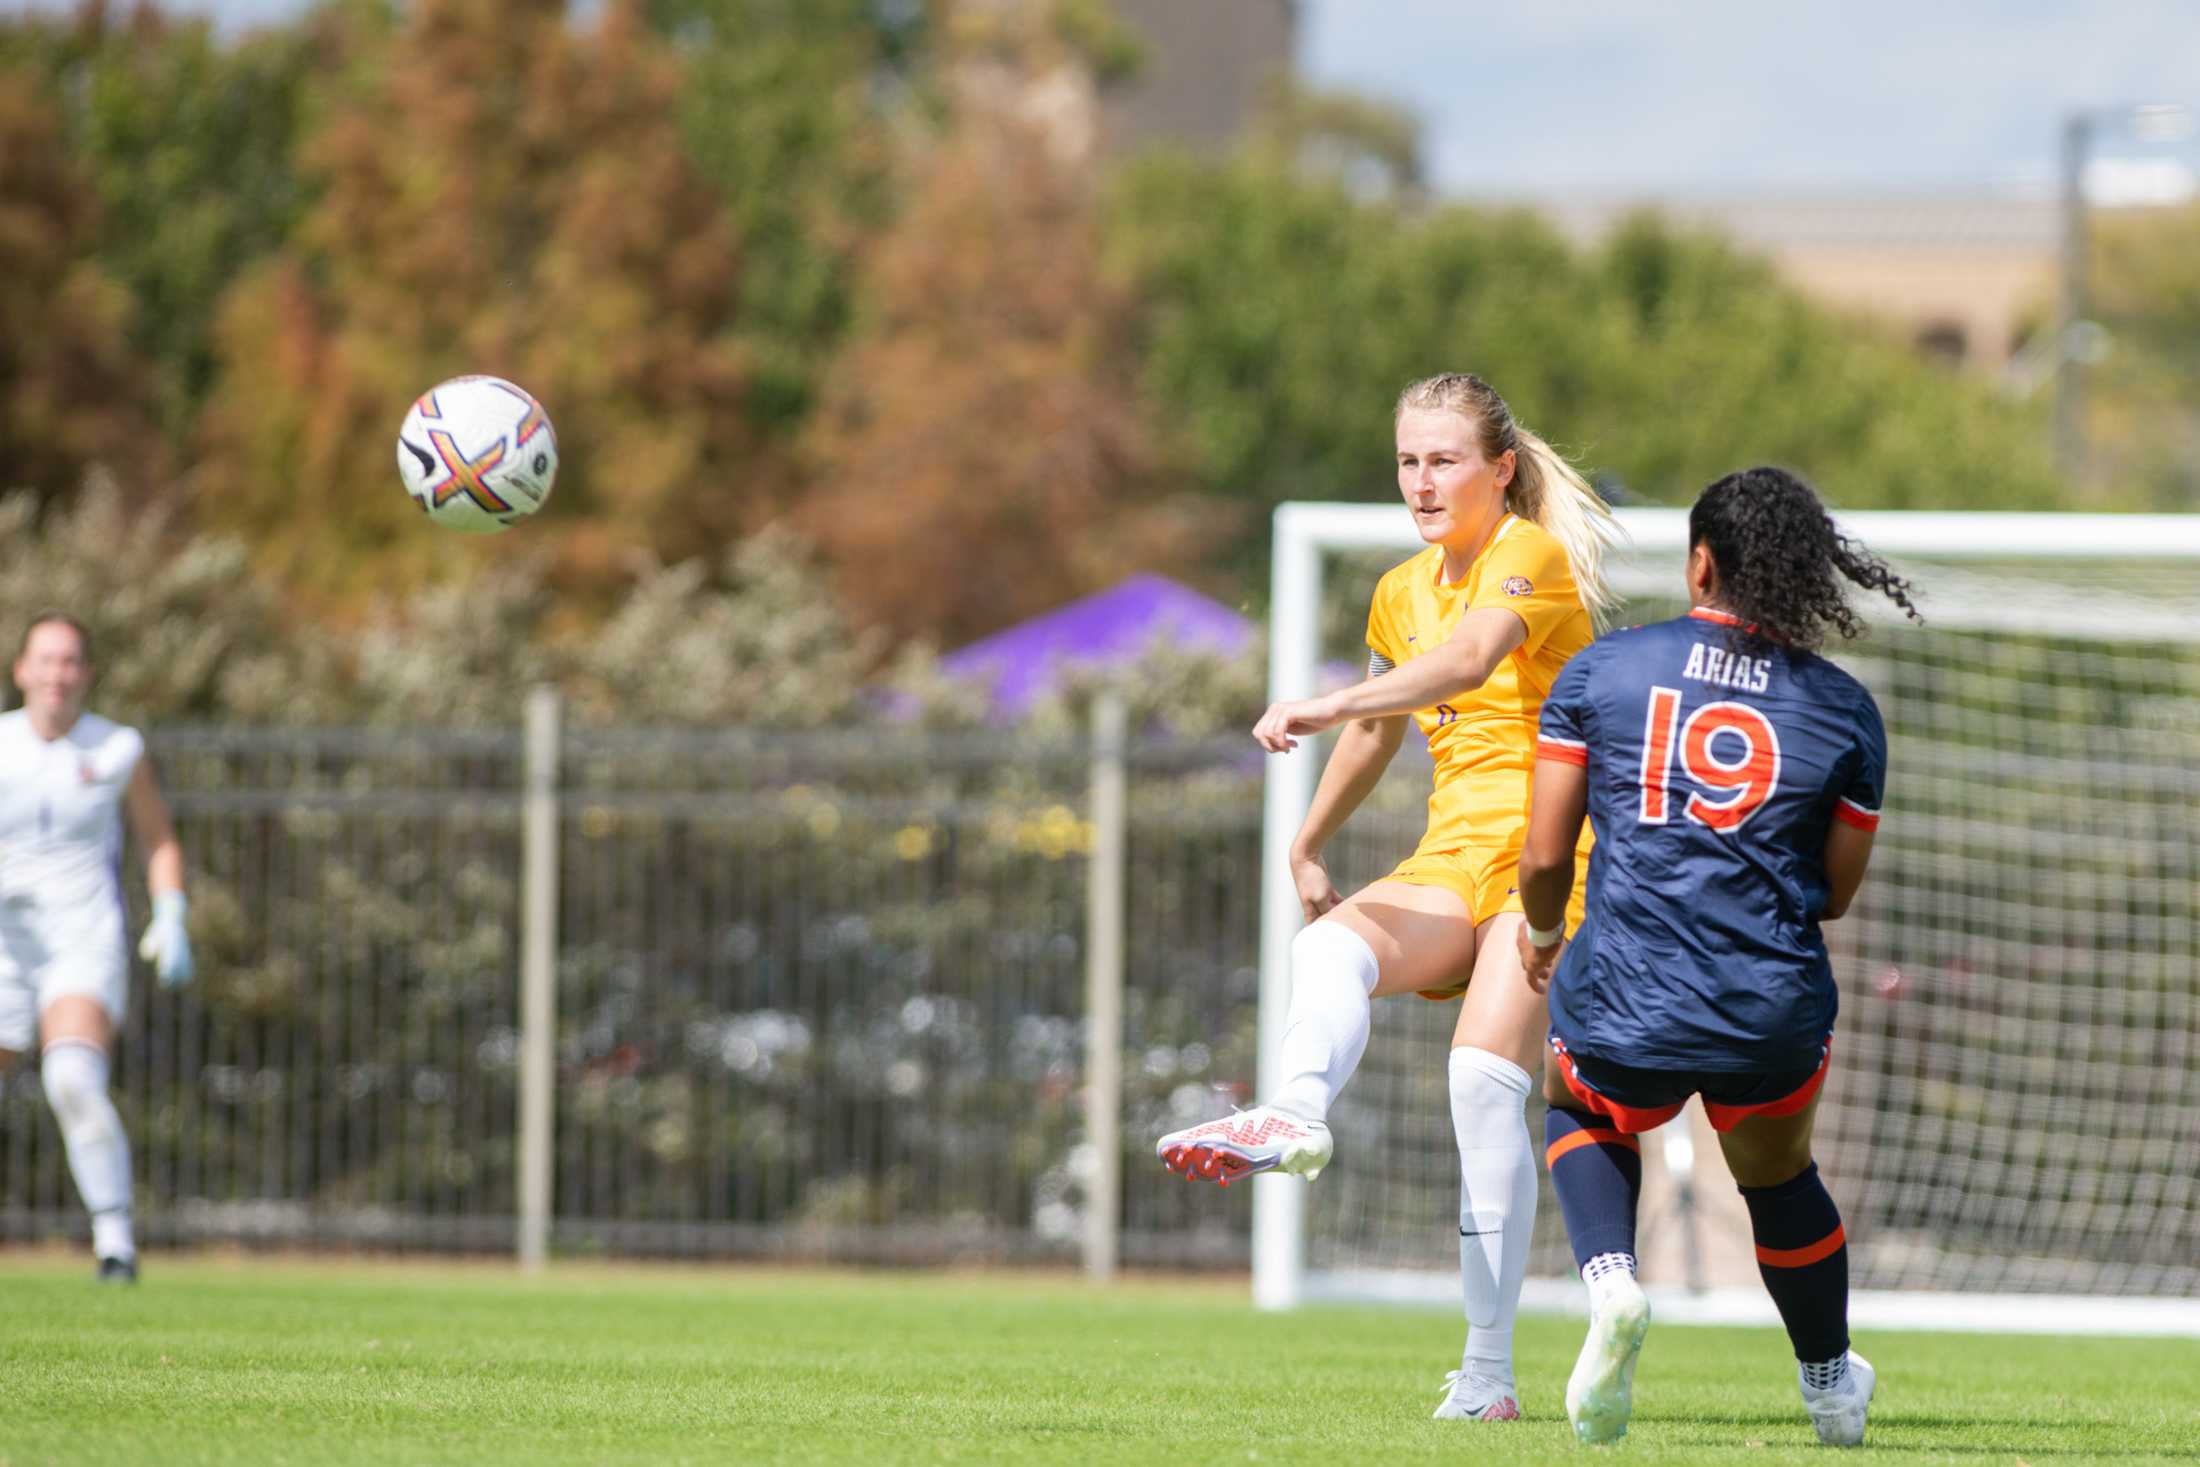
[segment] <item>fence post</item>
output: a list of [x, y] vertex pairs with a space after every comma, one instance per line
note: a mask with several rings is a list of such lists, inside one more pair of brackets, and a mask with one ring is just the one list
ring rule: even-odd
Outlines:
[[1092, 832], [1087, 911], [1085, 1132], [1092, 1155], [1084, 1244], [1084, 1268], [1089, 1277], [1102, 1282], [1113, 1277], [1118, 1264], [1121, 1205], [1121, 1140], [1125, 892], [1127, 829], [1126, 707], [1120, 694], [1110, 691], [1097, 697], [1092, 712], [1091, 824]]
[[531, 688], [526, 705], [522, 823], [522, 921], [520, 959], [517, 1221], [517, 1258], [523, 1270], [538, 1271], [546, 1262], [552, 1201], [556, 1027], [555, 992], [557, 956], [560, 699], [554, 686]]

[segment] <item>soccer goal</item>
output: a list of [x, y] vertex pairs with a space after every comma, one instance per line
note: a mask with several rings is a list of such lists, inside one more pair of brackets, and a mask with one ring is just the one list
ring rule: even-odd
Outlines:
[[[2200, 1333], [2200, 727], [2200, 517], [1886, 512], [1840, 515], [1841, 524], [1917, 580], [1926, 625], [1910, 627], [1875, 597], [1857, 597], [1871, 634], [1831, 653], [1873, 689], [1890, 730], [1890, 778], [1873, 867], [1855, 911], [1826, 930], [1843, 999], [1817, 1149], [1848, 1228], [1857, 1323]], [[1316, 1185], [1273, 1175], [1256, 1179], [1253, 1228], [1254, 1300], [1269, 1309], [1323, 1299], [1388, 1299], [1457, 1306], [1457, 1168], [1443, 1064], [1455, 1007], [1396, 999], [1378, 1003], [1368, 1055], [1331, 1117], [1338, 1158]], [[1365, 607], [1376, 575], [1420, 546], [1396, 505], [1286, 504], [1275, 513], [1271, 694], [1294, 698], [1360, 674]], [[1642, 1269], [1665, 1318], [1772, 1319], [1756, 1279], [1745, 1214], [1699, 1115], [1647, 1145]], [[1269, 761], [1265, 793], [1259, 1045], [1262, 1095], [1272, 1092], [1289, 988], [1288, 943], [1301, 921], [1285, 855], [1329, 748], [1325, 739]], [[1418, 838], [1429, 773], [1407, 753], [1331, 850], [1332, 872], [1346, 891], [1384, 873]], [[1682, 610], [1685, 511], [1620, 510], [1629, 544], [1613, 557], [1623, 625]], [[1558, 1210], [1546, 1187], [1539, 1213], [1530, 1305], [1578, 1307]]]

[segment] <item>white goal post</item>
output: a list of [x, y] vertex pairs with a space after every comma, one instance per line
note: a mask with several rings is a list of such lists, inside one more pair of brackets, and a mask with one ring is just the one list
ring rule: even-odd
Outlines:
[[[1843, 934], [1841, 1060], [1865, 1059], [1842, 1116], [1820, 1125], [1838, 1201], [1869, 1189], [1850, 1236], [1864, 1238], [1854, 1313], [1860, 1325], [2200, 1332], [2199, 1182], [2175, 1138], [2200, 1134], [2200, 902], [2193, 899], [2200, 830], [2200, 516], [1887, 511], [1837, 514], [1842, 527], [1917, 579], [1928, 627], [1912, 632], [1860, 597], [1872, 635], [1835, 655], [1872, 685], [1891, 722], [1890, 831], [1873, 875], [1881, 906]], [[1360, 1152], [1340, 1125], [1338, 1163], [1317, 1185], [1270, 1174], [1253, 1181], [1253, 1300], [1266, 1310], [1326, 1299], [1397, 1299], [1458, 1307], [1439, 1178], [1456, 1175], [1447, 1121], [1417, 1103], [1415, 1144], [1386, 1140]], [[1269, 695], [1277, 700], [1312, 695], [1322, 667], [1366, 652], [1321, 642], [1327, 559], [1337, 554], [1400, 559], [1422, 546], [1397, 504], [1285, 503], [1274, 514]], [[1302, 920], [1286, 857], [1329, 746], [1315, 740], [1266, 762], [1259, 993], [1259, 1096], [1273, 1094], [1289, 988], [1288, 951]], [[1637, 621], [1679, 610], [1687, 511], [1627, 507], [1609, 575]], [[1662, 1317], [1772, 1321], [1760, 1288], [1707, 1286], [1690, 1236], [1687, 1289], [1665, 1285]], [[1370, 1173], [1440, 1147], [1413, 1195], [1353, 1196], [1322, 1237], [1318, 1191], [1343, 1167], [1360, 1172], [1347, 1186], [1388, 1187]], [[1546, 1194], [1529, 1305], [1575, 1308], [1577, 1291]], [[1657, 1154], [1685, 1210], [1690, 1166], [1708, 1152], [1680, 1133]], [[1414, 1040], [1379, 1062], [1385, 1003], [1368, 1061], [1443, 1070], [1441, 1041]], [[2087, 983], [2057, 988], [2058, 964], [2083, 970]], [[2185, 1079], [2138, 1080], [2163, 1064], [2183, 1066]], [[1391, 1134], [1392, 1120], [1363, 1113], [1367, 1136]], [[1402, 1092], [1368, 1082], [1357, 1081], [1389, 1107]]]

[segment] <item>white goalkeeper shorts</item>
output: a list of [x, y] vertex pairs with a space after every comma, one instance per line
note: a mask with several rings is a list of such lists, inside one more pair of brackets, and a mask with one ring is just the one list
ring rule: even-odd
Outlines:
[[128, 969], [124, 916], [119, 904], [112, 901], [46, 908], [16, 900], [0, 902], [0, 1049], [26, 1053], [36, 1041], [39, 1015], [60, 997], [83, 996], [97, 1000], [117, 1026], [126, 1014]]

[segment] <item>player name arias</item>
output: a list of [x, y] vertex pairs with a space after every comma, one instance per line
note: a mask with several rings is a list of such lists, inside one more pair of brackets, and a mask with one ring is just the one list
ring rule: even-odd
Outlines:
[[1723, 688], [1760, 693], [1767, 691], [1771, 672], [1771, 659], [1744, 656], [1698, 642], [1691, 646], [1683, 677]]

